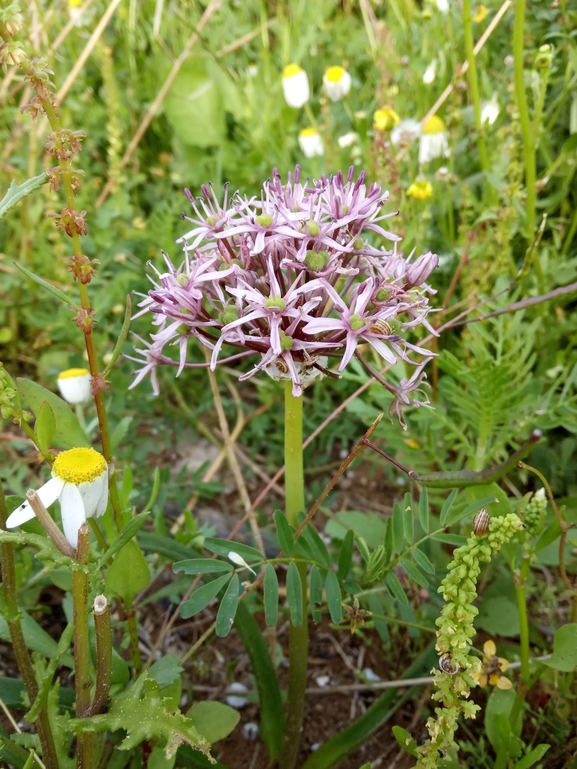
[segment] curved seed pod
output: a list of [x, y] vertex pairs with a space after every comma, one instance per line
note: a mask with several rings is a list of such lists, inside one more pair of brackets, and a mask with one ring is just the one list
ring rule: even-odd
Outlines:
[[484, 507], [475, 517], [473, 523], [473, 533], [477, 536], [483, 536], [487, 533], [489, 528], [490, 516]]
[[389, 336], [392, 334], [392, 328], [386, 320], [380, 319], [376, 319], [369, 327], [369, 331], [373, 333], [383, 334]]
[[449, 652], [444, 652], [439, 658], [439, 668], [445, 673], [451, 675], [455, 675], [460, 669], [458, 665], [454, 665], [452, 662], [451, 656]]

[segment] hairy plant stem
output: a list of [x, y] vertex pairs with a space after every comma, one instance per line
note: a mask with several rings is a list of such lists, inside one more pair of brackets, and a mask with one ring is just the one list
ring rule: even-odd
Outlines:
[[483, 125], [481, 121], [481, 110], [473, 38], [471, 15], [471, 0], [463, 0], [464, 39], [468, 65], [468, 72], [471, 97], [473, 103], [477, 136], [481, 167], [486, 174], [490, 170], [487, 156]]
[[94, 601], [94, 617], [96, 641], [96, 653], [97, 663], [96, 682], [94, 698], [90, 712], [91, 715], [97, 715], [104, 709], [108, 701], [111, 677], [112, 657], [112, 633], [110, 615], [110, 607], [105, 596], [99, 594]]
[[[72, 571], [72, 588], [74, 619], [75, 690], [76, 696], [75, 710], [78, 718], [88, 717], [90, 713], [90, 685], [89, 616], [88, 599], [89, 579], [85, 568], [89, 561], [90, 529], [84, 522], [80, 528], [78, 534], [77, 565]], [[79, 736], [77, 742], [77, 769], [93, 769], [94, 763], [94, 732], [85, 731]]]
[[[289, 636], [289, 676], [284, 747], [280, 763], [281, 769], [294, 769], [300, 748], [308, 663], [307, 577], [306, 565], [300, 562], [297, 566], [301, 580], [303, 595], [303, 617], [301, 626], [294, 626], [291, 621]], [[294, 528], [298, 528], [298, 514], [305, 511], [302, 437], [302, 397], [296, 398], [292, 393], [292, 381], [285, 381], [285, 466], [286, 516], [288, 521]]]
[[[16, 578], [13, 545], [7, 542], [2, 542], [0, 551], [2, 556], [2, 584], [5, 609], [5, 615], [15, 656], [20, 674], [24, 683], [30, 704], [34, 703], [38, 695], [39, 689], [25, 641], [22, 629], [17, 601]], [[42, 757], [47, 769], [58, 769], [59, 765], [54, 741], [46, 708], [44, 707], [39, 710], [37, 721], [37, 728], [42, 750]], [[0, 482], [0, 529], [5, 531], [8, 514], [3, 488]]]
[[[526, 0], [515, 0], [515, 16], [513, 42], [515, 91], [521, 126], [525, 169], [526, 199], [526, 237], [529, 247], [533, 240], [535, 228], [536, 194], [536, 169], [535, 142], [530, 120], [524, 82], [524, 65], [523, 61], [524, 41], [524, 28]], [[536, 270], [541, 271], [538, 257], [535, 261]]]

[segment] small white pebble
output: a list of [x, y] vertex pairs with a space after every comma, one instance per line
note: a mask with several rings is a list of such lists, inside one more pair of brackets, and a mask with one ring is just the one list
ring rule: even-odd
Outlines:
[[[231, 696], [227, 696], [225, 700], [229, 706], [238, 709], [244, 707], [249, 701], [245, 697], [232, 695]], [[232, 682], [226, 692], [242, 694], [248, 691], [245, 685], [239, 682]]]
[[311, 752], [315, 752], [321, 747], [321, 743], [315, 743], [310, 747]]
[[367, 667], [362, 670], [363, 675], [368, 682], [378, 682], [382, 680], [371, 668]]
[[321, 688], [323, 688], [327, 686], [330, 682], [330, 676], [324, 675], [325, 676], [320, 676], [316, 678], [316, 684]]
[[252, 722], [247, 722], [242, 728], [242, 732], [243, 736], [247, 739], [254, 740], [258, 737], [259, 733], [259, 728], [257, 724]]

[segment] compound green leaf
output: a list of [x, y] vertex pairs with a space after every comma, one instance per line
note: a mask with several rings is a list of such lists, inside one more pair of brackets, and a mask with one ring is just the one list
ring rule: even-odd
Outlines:
[[428, 493], [426, 487], [422, 487], [419, 500], [419, 521], [422, 528], [425, 533], [428, 533], [429, 529], [429, 510]]
[[325, 580], [325, 589], [328, 607], [332, 622], [338, 625], [341, 621], [343, 616], [342, 603], [342, 597], [339, 583], [337, 575], [333, 571], [329, 571]]
[[268, 563], [265, 570], [264, 585], [264, 600], [265, 622], [267, 627], [275, 627], [278, 617], [278, 580], [275, 568], [272, 564]]
[[346, 579], [351, 568], [354, 540], [354, 533], [352, 529], [349, 529], [346, 534], [341, 545], [338, 558], [338, 575], [340, 579]]
[[435, 567], [429, 559], [422, 550], [416, 547], [411, 550], [412, 556], [419, 566], [425, 571], [434, 575], [435, 571]]
[[448, 515], [450, 511], [454, 501], [458, 493], [458, 489], [454, 489], [449, 495], [445, 501], [442, 508], [440, 515], [440, 522], [441, 526], [444, 526]]
[[286, 582], [287, 597], [292, 624], [296, 627], [302, 625], [303, 617], [302, 592], [302, 584], [300, 575], [297, 567], [295, 563], [291, 561], [288, 568]]
[[296, 531], [291, 527], [282, 511], [276, 510], [274, 515], [278, 538], [283, 552], [288, 556], [292, 554], [294, 547], [294, 543], [293, 538]]
[[192, 575], [197, 574], [232, 572], [234, 568], [231, 563], [213, 559], [208, 559], [198, 558], [196, 559], [190, 559], [178, 562], [173, 565], [173, 571], [177, 573], [182, 571], [186, 574]]
[[412, 506], [412, 496], [407, 492], [404, 496], [403, 509], [403, 524], [405, 540], [408, 544], [412, 544], [414, 533], [413, 511]]
[[235, 573], [232, 577], [221, 601], [216, 622], [216, 635], [220, 637], [226, 637], [232, 628], [238, 605], [240, 582], [238, 575]]
[[209, 537], [204, 540], [204, 547], [215, 554], [227, 557], [229, 552], [234, 552], [242, 556], [246, 562], [262, 561], [264, 556], [255, 548], [244, 544], [222, 539], [213, 538]]
[[217, 595], [230, 578], [230, 574], [228, 573], [223, 576], [217, 578], [195, 590], [192, 594], [189, 600], [184, 603], [181, 608], [181, 616], [186, 619], [196, 614], [206, 607]]
[[389, 571], [385, 577], [385, 581], [393, 597], [397, 599], [402, 605], [408, 605], [408, 599], [397, 576], [393, 571]]

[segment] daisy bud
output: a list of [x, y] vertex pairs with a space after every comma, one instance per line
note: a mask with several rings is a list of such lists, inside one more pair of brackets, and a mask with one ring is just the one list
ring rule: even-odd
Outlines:
[[315, 128], [306, 128], [300, 131], [298, 139], [300, 147], [305, 157], [310, 158], [324, 155], [324, 147], [321, 136]]
[[72, 368], [59, 373], [57, 381], [58, 386], [61, 396], [69, 403], [73, 405], [84, 403], [90, 398], [91, 393], [90, 378], [90, 374], [88, 370], [83, 368]]
[[448, 137], [443, 120], [434, 114], [424, 125], [422, 129], [422, 134], [420, 138], [419, 157], [419, 165], [428, 162], [442, 156], [449, 157]]
[[290, 107], [299, 108], [309, 101], [310, 95], [310, 91], [307, 73], [298, 65], [293, 63], [285, 67], [283, 71], [282, 82], [284, 96], [287, 103]]
[[246, 568], [250, 571], [256, 576], [256, 573], [237, 552], [232, 551], [229, 552], [227, 557], [235, 564], [244, 568]]
[[352, 81], [350, 74], [341, 66], [332, 66], [326, 70], [323, 79], [323, 84], [327, 94], [332, 101], [338, 101], [347, 96], [350, 90]]

